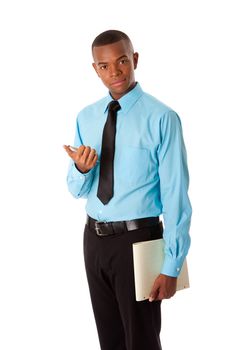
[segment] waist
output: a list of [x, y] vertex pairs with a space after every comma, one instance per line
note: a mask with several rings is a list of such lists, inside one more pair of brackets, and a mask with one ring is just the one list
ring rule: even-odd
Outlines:
[[105, 236], [118, 233], [122, 233], [126, 231], [130, 231], [138, 229], [145, 227], [156, 226], [159, 224], [162, 225], [162, 223], [159, 218], [160, 217], [149, 217], [123, 221], [114, 221], [110, 222], [100, 221], [94, 219], [88, 215], [87, 216], [86, 225], [90, 228], [95, 229], [97, 235], [101, 236]]

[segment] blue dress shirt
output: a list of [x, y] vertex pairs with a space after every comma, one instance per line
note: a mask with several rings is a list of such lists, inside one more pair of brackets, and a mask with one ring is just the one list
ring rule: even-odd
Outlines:
[[[185, 147], [183, 139], [181, 122], [178, 115], [170, 108], [152, 96], [144, 92], [138, 83], [131, 91], [118, 100], [121, 107], [117, 114], [117, 127], [115, 145], [114, 172], [114, 197], [105, 205], [97, 198], [97, 190], [99, 179], [99, 162], [86, 174], [79, 172], [71, 160], [69, 167], [67, 181], [69, 190], [75, 198], [87, 198], [86, 209], [87, 214], [98, 221], [111, 221], [128, 220], [163, 215], [164, 221], [165, 258], [161, 273], [174, 277], [178, 276], [190, 244], [189, 230], [192, 210], [188, 195], [188, 186], [189, 180]], [[95, 149], [100, 159], [103, 128], [107, 117], [107, 105], [112, 99], [111, 94], [93, 104], [89, 105], [80, 112], [77, 118], [74, 146], [78, 147], [83, 144]]]

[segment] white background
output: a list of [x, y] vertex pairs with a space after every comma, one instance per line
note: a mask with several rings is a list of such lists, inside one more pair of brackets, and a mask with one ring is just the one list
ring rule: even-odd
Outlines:
[[76, 114], [81, 108], [105, 95], [107, 91], [93, 71], [90, 47], [93, 39], [102, 31], [113, 28], [125, 31], [131, 38], [140, 56], [136, 77], [144, 89], [175, 109], [181, 118], [188, 155], [190, 175], [190, 196], [193, 207], [193, 218], [191, 230], [192, 242], [189, 258], [191, 289], [177, 293], [174, 298], [163, 303], [163, 319], [162, 338], [164, 350], [233, 349], [232, 332], [232, 225], [233, 219], [232, 196], [232, 125], [232, 32], [233, 28], [230, 1], [170, 0], [133, 2], [129, 1], [61, 1], [57, 0], [19, 1], [1, 1], [0, 10], [0, 115], [1, 119], [0, 132], [1, 171], [0, 192], [1, 209], [0, 230], [0, 350], [50, 350], [99, 349], [98, 340], [90, 302], [84, 267], [82, 251], [82, 239], [85, 216], [85, 200], [75, 200], [68, 192], [66, 185], [68, 158], [61, 145], [73, 143]]

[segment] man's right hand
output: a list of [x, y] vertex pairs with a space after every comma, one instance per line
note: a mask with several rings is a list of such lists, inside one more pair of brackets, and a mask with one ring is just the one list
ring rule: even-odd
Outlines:
[[85, 173], [92, 169], [96, 164], [98, 157], [98, 156], [95, 149], [91, 149], [91, 147], [82, 145], [81, 146], [77, 148], [65, 145], [63, 146], [67, 153], [74, 162], [80, 172]]

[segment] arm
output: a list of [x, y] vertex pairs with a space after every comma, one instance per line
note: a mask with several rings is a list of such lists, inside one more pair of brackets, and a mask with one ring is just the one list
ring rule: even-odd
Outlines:
[[95, 167], [98, 157], [95, 150], [90, 148], [89, 146], [83, 146], [77, 119], [77, 126], [75, 135], [75, 139], [74, 143], [76, 147], [64, 146], [67, 153], [71, 159], [69, 166], [67, 178], [68, 189], [75, 198], [79, 198], [81, 197], [86, 198], [91, 188], [95, 172]]
[[165, 248], [165, 258], [161, 274], [155, 282], [151, 293], [152, 299], [159, 299], [168, 298], [175, 294], [176, 288], [176, 279], [179, 274], [190, 245], [189, 229], [190, 225], [192, 210], [188, 195], [189, 178], [187, 164], [186, 151], [183, 138], [181, 122], [177, 114], [172, 111], [168, 111], [163, 117], [160, 124], [161, 142], [158, 151], [160, 186], [161, 198], [165, 228], [164, 232]]

